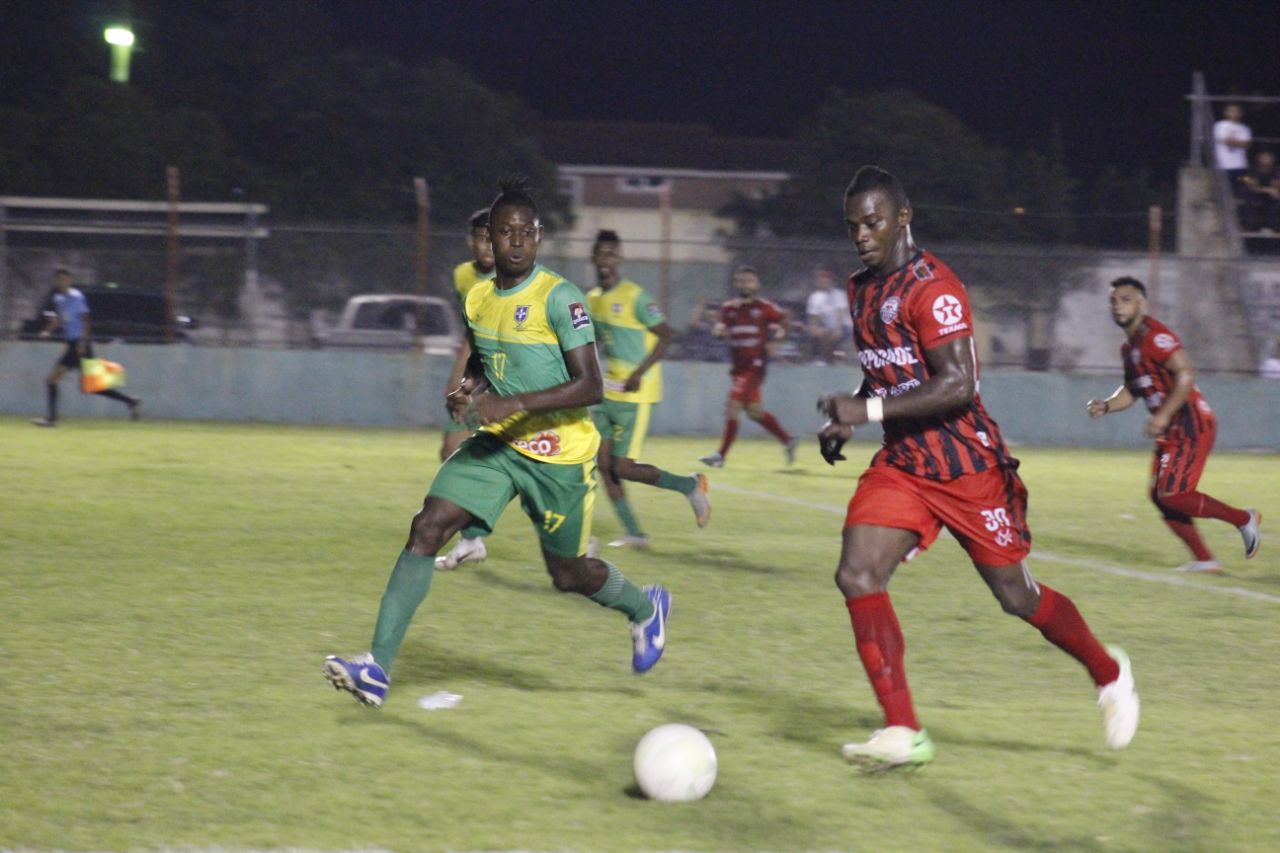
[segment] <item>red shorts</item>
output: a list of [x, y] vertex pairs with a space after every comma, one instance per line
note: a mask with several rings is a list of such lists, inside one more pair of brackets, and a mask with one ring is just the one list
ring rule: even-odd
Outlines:
[[997, 567], [1017, 564], [1029, 554], [1031, 537], [1026, 520], [1027, 490], [1015, 471], [1007, 469], [991, 469], [945, 482], [939, 482], [908, 474], [894, 467], [877, 465], [864, 472], [849, 503], [845, 526], [869, 525], [909, 530], [920, 536], [917, 550], [924, 550], [935, 540], [945, 525], [976, 564]]
[[1216, 423], [1211, 419], [1206, 419], [1206, 426], [1193, 440], [1181, 433], [1159, 439], [1156, 443], [1152, 469], [1152, 487], [1157, 494], [1178, 494], [1195, 490], [1213, 447], [1216, 435]]
[[731, 388], [729, 394], [729, 399], [747, 405], [761, 401], [764, 373], [747, 372], [731, 374]]

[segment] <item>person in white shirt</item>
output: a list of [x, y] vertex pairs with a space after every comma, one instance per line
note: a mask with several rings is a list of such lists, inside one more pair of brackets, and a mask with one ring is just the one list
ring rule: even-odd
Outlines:
[[835, 274], [826, 268], [815, 271], [815, 289], [809, 296], [806, 303], [806, 330], [813, 344], [813, 358], [820, 363], [827, 363], [844, 357], [837, 354], [844, 342], [850, 339], [852, 324], [847, 293], [841, 288], [835, 287]]
[[1249, 167], [1247, 152], [1252, 140], [1251, 129], [1242, 122], [1243, 110], [1239, 104], [1230, 103], [1225, 106], [1222, 119], [1215, 123], [1213, 133], [1214, 137], [1215, 163], [1217, 168], [1226, 172], [1232, 183], [1233, 190], [1239, 191], [1240, 179]]

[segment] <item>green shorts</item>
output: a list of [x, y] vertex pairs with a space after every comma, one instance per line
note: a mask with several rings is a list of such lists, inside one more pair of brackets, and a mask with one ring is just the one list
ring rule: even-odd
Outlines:
[[562, 556], [579, 556], [585, 553], [590, 534], [595, 494], [595, 461], [575, 464], [556, 464], [536, 461], [519, 453], [489, 433], [478, 432], [464, 441], [439, 470], [429, 489], [428, 496], [445, 499], [465, 509], [477, 519], [477, 525], [491, 532], [507, 504], [518, 494], [525, 512], [533, 522], [544, 550]]
[[597, 429], [600, 433], [603, 441], [612, 442], [612, 456], [634, 460], [639, 459], [648, 430], [652, 404], [605, 400], [593, 409], [593, 418]]

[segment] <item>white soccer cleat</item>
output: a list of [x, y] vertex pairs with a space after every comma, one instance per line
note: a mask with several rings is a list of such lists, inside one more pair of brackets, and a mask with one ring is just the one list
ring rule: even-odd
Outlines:
[[784, 452], [786, 463], [789, 466], [795, 463], [796, 452], [799, 442], [798, 438], [792, 437], [785, 443]]
[[450, 570], [455, 569], [464, 562], [483, 562], [487, 557], [487, 550], [482, 537], [472, 538], [460, 537], [460, 539], [446, 555], [435, 557], [435, 570]]
[[882, 770], [906, 766], [920, 766], [930, 763], [934, 759], [935, 751], [933, 743], [926, 731], [913, 729], [907, 726], [898, 725], [876, 730], [867, 742], [845, 744], [842, 748], [842, 756], [847, 762], [860, 765], [867, 769]]
[[1175, 572], [1188, 573], [1220, 573], [1221, 569], [1220, 564], [1215, 560], [1207, 560], [1205, 561], [1190, 561], [1175, 568]]
[[695, 519], [698, 527], [705, 527], [709, 521], [711, 513], [711, 506], [708, 495], [709, 489], [709, 481], [704, 474], [699, 473], [694, 475], [697, 482], [696, 489], [686, 496], [692, 507], [695, 515]]
[[1099, 689], [1098, 705], [1103, 709], [1106, 743], [1109, 748], [1118, 750], [1126, 747], [1134, 737], [1139, 723], [1140, 706], [1129, 657], [1119, 646], [1106, 645], [1107, 653], [1119, 664], [1120, 672], [1116, 680]]
[[725, 462], [724, 456], [719, 452], [715, 452], [698, 458], [698, 460], [709, 467], [720, 468], [724, 466]]
[[637, 536], [628, 534], [620, 537], [608, 543], [609, 547], [622, 548], [647, 549], [649, 546], [649, 538], [647, 534]]
[[1255, 509], [1247, 509], [1251, 520], [1238, 528], [1242, 536], [1244, 544], [1246, 559], [1250, 559], [1256, 555], [1260, 546], [1260, 533], [1259, 529], [1261, 518], [1260, 513]]

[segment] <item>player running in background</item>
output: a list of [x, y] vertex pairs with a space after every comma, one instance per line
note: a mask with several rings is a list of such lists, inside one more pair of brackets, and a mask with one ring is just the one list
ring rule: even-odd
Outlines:
[[449, 399], [454, 413], [467, 409], [482, 424], [439, 469], [421, 509], [411, 522], [408, 540], [390, 576], [379, 610], [370, 653], [348, 660], [331, 655], [324, 660], [323, 673], [335, 688], [351, 692], [360, 703], [381, 707], [390, 686], [389, 674], [414, 613], [428, 594], [434, 570], [434, 554], [454, 533], [471, 524], [491, 528], [509, 501], [516, 495], [538, 532], [544, 561], [557, 590], [576, 593], [625, 614], [631, 623], [633, 671], [644, 674], [657, 663], [665, 647], [670, 595], [661, 585], [638, 589], [610, 563], [584, 556], [590, 532], [595, 486], [595, 459], [600, 440], [587, 407], [602, 400], [603, 390], [591, 320], [576, 286], [535, 262], [542, 233], [537, 207], [523, 181], [507, 181], [491, 207], [489, 231], [495, 257], [496, 277], [471, 289], [465, 307], [473, 351], [460, 392]]
[[678, 492], [690, 500], [698, 527], [706, 526], [711, 513], [706, 475], [681, 476], [639, 461], [653, 405], [661, 400], [662, 380], [659, 363], [672, 341], [672, 332], [658, 306], [640, 285], [620, 277], [621, 243], [618, 234], [611, 230], [600, 230], [593, 245], [592, 260], [597, 272], [597, 286], [587, 294], [588, 304], [606, 364], [604, 401], [594, 408], [594, 421], [601, 435], [599, 471], [616, 512], [627, 533], [609, 545], [647, 548], [650, 539], [640, 526], [627, 499], [622, 481], [638, 482]]
[[1156, 441], [1150, 495], [1168, 527], [1192, 552], [1193, 560], [1178, 567], [1178, 571], [1219, 572], [1220, 566], [1195, 529], [1194, 518], [1214, 518], [1233, 524], [1242, 534], [1246, 558], [1251, 558], [1258, 552], [1260, 515], [1256, 510], [1233, 508], [1195, 489], [1216, 439], [1216, 416], [1196, 386], [1193, 364], [1175, 332], [1146, 314], [1146, 288], [1139, 280], [1124, 276], [1112, 282], [1109, 300], [1112, 318], [1127, 336], [1121, 348], [1125, 382], [1106, 399], [1088, 401], [1088, 413], [1094, 419], [1128, 409], [1138, 398], [1143, 400], [1150, 413], [1143, 430]]
[[822, 457], [833, 465], [854, 427], [870, 422], [883, 422], [884, 439], [849, 503], [835, 581], [846, 601], [858, 653], [884, 714], [885, 725], [866, 742], [845, 744], [843, 754], [847, 761], [880, 768], [928, 763], [935, 747], [916, 717], [904, 667], [904, 639], [887, 588], [896, 567], [930, 545], [944, 526], [954, 535], [1004, 610], [1038, 628], [1044, 637], [1084, 665], [1099, 691], [1107, 745], [1118, 750], [1130, 742], [1138, 725], [1139, 703], [1127, 655], [1117, 647], [1102, 647], [1069, 597], [1033, 580], [1025, 562], [1031, 539], [1026, 520], [1027, 493], [999, 430], [980, 401], [971, 315], [965, 289], [953, 272], [931, 253], [917, 249], [911, 234], [912, 208], [898, 179], [874, 165], [861, 168], [845, 192], [847, 230], [864, 267], [848, 283], [855, 344], [865, 377], [858, 393], [825, 396], [818, 405], [830, 419], [819, 434]]
[[733, 282], [739, 298], [726, 301], [721, 307], [718, 322], [713, 331], [716, 336], [728, 339], [731, 359], [731, 388], [728, 396], [721, 444], [716, 452], [700, 457], [700, 461], [711, 467], [723, 467], [727, 455], [737, 436], [740, 413], [745, 409], [747, 415], [777, 438], [784, 446], [787, 464], [793, 464], [797, 442], [761, 404], [761, 390], [765, 379], [769, 341], [785, 339], [789, 321], [786, 313], [774, 303], [757, 295], [761, 285], [757, 271], [752, 266], [738, 266], [733, 275]]
[[[465, 300], [471, 289], [479, 282], [491, 280], [494, 274], [494, 256], [488, 233], [489, 209], [484, 208], [474, 212], [469, 219], [466, 241], [474, 259], [458, 264], [453, 271], [454, 289], [465, 324]], [[487, 549], [482, 538], [488, 533], [479, 527], [462, 529], [458, 540], [448, 553], [436, 558], [436, 569], [450, 570], [465, 562], [479, 562], [487, 559]], [[474, 430], [475, 424], [462, 420], [455, 420], [452, 416], [446, 419], [440, 454], [441, 461], [445, 461]], [[458, 388], [471, 355], [469, 337], [464, 336], [446, 385], [446, 400]]]

